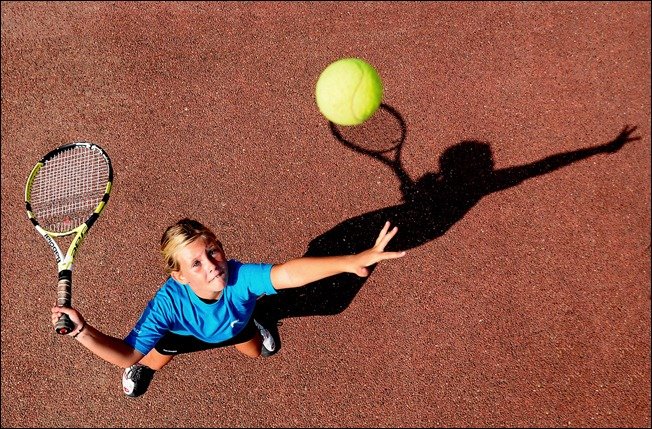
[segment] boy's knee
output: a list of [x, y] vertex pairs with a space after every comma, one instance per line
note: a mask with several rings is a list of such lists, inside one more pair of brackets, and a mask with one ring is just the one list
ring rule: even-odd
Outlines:
[[235, 346], [236, 350], [237, 350], [244, 355], [251, 358], [256, 358], [260, 356], [261, 354], [261, 348], [259, 347], [255, 347], [255, 345], [254, 344], [250, 344], [244, 343], [245, 344], [240, 344]]

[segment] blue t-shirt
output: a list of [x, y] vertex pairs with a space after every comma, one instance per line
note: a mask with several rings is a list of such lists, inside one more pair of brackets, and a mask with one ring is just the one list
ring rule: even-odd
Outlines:
[[168, 331], [180, 335], [191, 335], [207, 343], [217, 343], [233, 338], [245, 327], [253, 313], [257, 298], [263, 295], [271, 295], [277, 293], [271, 282], [271, 264], [246, 264], [229, 259], [227, 284], [218, 300], [211, 303], [204, 302], [193, 292], [189, 285], [179, 283], [171, 277], [164, 283], [147, 305], [139, 320], [124, 341], [143, 354], [147, 354]]

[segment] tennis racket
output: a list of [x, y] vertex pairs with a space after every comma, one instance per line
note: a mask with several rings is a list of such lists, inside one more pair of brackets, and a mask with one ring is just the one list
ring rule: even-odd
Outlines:
[[[105, 151], [97, 145], [86, 142], [77, 142], [62, 146], [49, 152], [34, 166], [27, 180], [25, 191], [25, 199], [27, 214], [29, 219], [48, 244], [55, 256], [58, 272], [57, 295], [57, 306], [70, 308], [72, 295], [72, 267], [75, 256], [84, 238], [103, 210], [108, 200], [112, 185], [113, 172], [110, 159]], [[66, 314], [62, 314], [55, 326], [55, 332], [64, 335], [69, 333], [75, 328], [74, 324]], [[54, 239], [74, 235], [65, 256]]]

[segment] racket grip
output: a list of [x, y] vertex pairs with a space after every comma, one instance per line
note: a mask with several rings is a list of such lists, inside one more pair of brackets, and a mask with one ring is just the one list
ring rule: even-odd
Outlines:
[[[59, 278], [57, 286], [57, 306], [62, 307], [71, 307], [72, 283], [72, 270], [62, 270], [59, 274]], [[75, 325], [67, 314], [62, 314], [55, 326], [55, 330], [58, 334], [65, 335], [73, 331], [75, 327]]]

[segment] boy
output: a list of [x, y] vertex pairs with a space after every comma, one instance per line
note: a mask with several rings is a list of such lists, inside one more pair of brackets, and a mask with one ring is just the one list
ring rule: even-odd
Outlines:
[[52, 307], [52, 319], [53, 326], [64, 312], [77, 327], [69, 334], [93, 353], [109, 362], [125, 368], [123, 375], [123, 390], [127, 396], [136, 397], [145, 393], [155, 372], [171, 361], [174, 355], [233, 345], [240, 352], [250, 357], [268, 356], [276, 350], [273, 336], [252, 317], [258, 297], [275, 294], [277, 290], [300, 287], [323, 278], [346, 272], [365, 277], [369, 275], [368, 267], [383, 260], [403, 257], [406, 252], [385, 252], [384, 249], [397, 232], [396, 226], [390, 231], [390, 223], [386, 222], [372, 248], [353, 255], [296, 258], [281, 264], [244, 264], [235, 260], [227, 260], [223, 246], [212, 231], [197, 221], [185, 218], [166, 229], [161, 240], [161, 250], [169, 278], [156, 293], [127, 337], [123, 339], [109, 336], [89, 325], [75, 308]]

